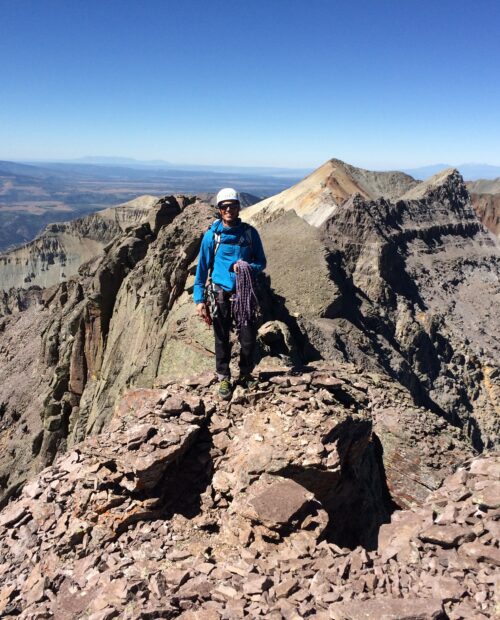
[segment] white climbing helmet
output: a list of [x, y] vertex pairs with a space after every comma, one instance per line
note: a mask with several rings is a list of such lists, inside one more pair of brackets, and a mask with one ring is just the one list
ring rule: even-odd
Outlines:
[[219, 191], [216, 198], [216, 202], [217, 206], [222, 202], [229, 201], [237, 201], [239, 204], [240, 200], [239, 193], [235, 189], [231, 188], [224, 188]]

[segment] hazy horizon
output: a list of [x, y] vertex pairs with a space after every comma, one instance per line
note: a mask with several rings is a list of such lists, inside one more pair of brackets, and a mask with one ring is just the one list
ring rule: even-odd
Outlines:
[[[228, 164], [204, 164], [180, 162], [171, 162], [163, 160], [141, 160], [129, 157], [111, 156], [87, 156], [71, 159], [40, 159], [6, 160], [0, 156], [0, 161], [8, 161], [28, 165], [58, 164], [92, 166], [116, 168], [116, 167], [158, 170], [183, 171], [244, 174], [260, 176], [305, 176], [312, 172], [315, 168], [295, 168], [279, 166], [243, 166], [236, 163]], [[438, 171], [451, 167], [456, 168], [468, 177], [464, 180], [474, 180], [500, 177], [500, 167], [483, 162], [439, 162], [413, 167], [374, 168], [373, 171], [398, 171], [413, 175], [417, 178], [422, 180], [434, 174]], [[353, 166], [353, 162], [344, 162]]]

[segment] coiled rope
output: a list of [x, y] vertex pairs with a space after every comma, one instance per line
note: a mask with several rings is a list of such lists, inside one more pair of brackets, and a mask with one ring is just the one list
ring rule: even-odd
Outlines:
[[250, 324], [256, 317], [258, 306], [258, 301], [254, 289], [253, 283], [252, 270], [250, 266], [247, 262], [241, 260], [236, 263], [238, 268], [236, 274], [236, 294], [233, 303], [233, 314], [236, 330], [239, 332], [241, 328]]

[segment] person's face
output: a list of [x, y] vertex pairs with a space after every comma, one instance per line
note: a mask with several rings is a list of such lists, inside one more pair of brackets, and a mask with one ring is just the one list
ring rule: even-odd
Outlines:
[[223, 224], [230, 226], [234, 224], [238, 219], [240, 210], [239, 203], [235, 202], [228, 202], [220, 204], [219, 210]]

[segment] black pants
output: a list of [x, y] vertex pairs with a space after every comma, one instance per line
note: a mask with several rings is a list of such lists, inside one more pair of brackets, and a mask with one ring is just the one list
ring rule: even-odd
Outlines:
[[[218, 289], [217, 294], [217, 310], [216, 315], [213, 319], [213, 324], [215, 340], [216, 368], [217, 374], [220, 378], [225, 377], [230, 378], [230, 362], [231, 354], [230, 331], [233, 325], [233, 319], [231, 311], [231, 307], [230, 294]], [[254, 366], [253, 359], [253, 355], [255, 347], [256, 335], [256, 325], [252, 324], [241, 328], [239, 336], [240, 348], [240, 354], [239, 367], [241, 375], [251, 374]]]

